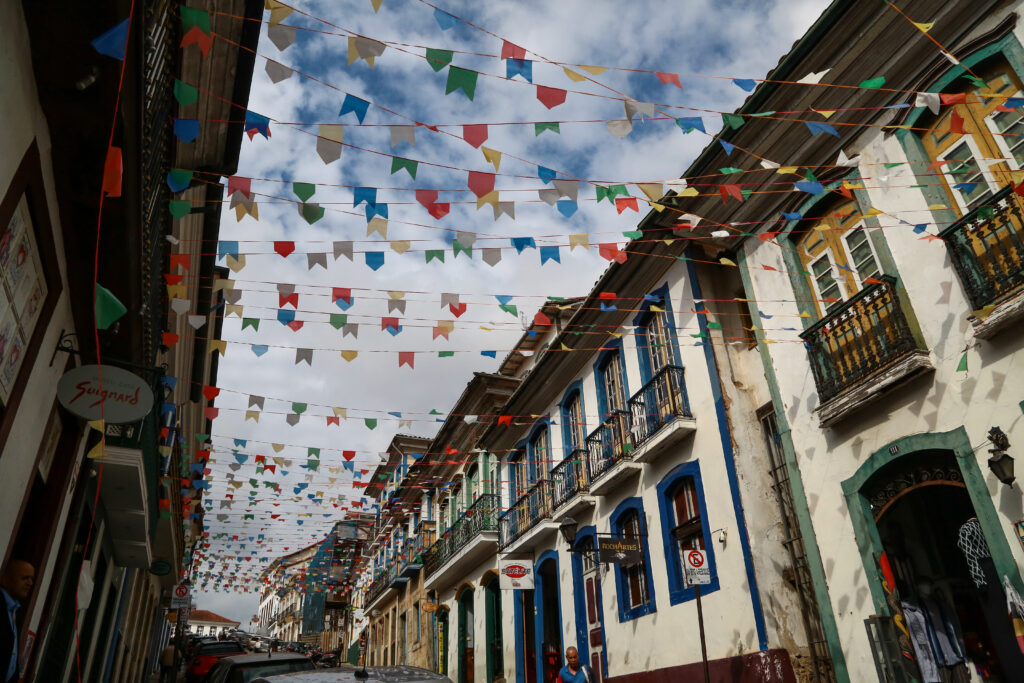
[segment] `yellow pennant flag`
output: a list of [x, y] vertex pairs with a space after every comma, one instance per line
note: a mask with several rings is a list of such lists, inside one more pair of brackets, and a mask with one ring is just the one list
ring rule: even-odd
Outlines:
[[272, 456], [272, 458], [275, 464], [281, 466], [286, 466], [285, 458], [281, 457]]
[[662, 212], [666, 207], [665, 205], [655, 202], [650, 202], [650, 207], [658, 212]]
[[399, 300], [403, 299], [407, 292], [402, 291], [388, 290], [389, 297], [393, 300]]
[[569, 245], [571, 250], [573, 250], [578, 246], [579, 246], [585, 249], [589, 249], [589, 236], [585, 233], [582, 234], [569, 234]]
[[334, 407], [333, 410], [334, 416], [340, 417], [343, 419], [347, 419], [347, 408]]
[[284, 449], [284, 444], [272, 443], [274, 444], [271, 444], [275, 452], [280, 452]]
[[92, 420], [87, 423], [89, 427], [95, 430], [102, 432], [105, 430], [105, 421], [102, 419], [95, 419], [97, 420]]
[[584, 81], [586, 77], [572, 70], [567, 67], [563, 67], [564, 72], [569, 79], [574, 82], [579, 82]]
[[781, 166], [776, 171], [777, 174], [793, 174], [797, 173], [799, 167], [787, 166]]
[[243, 253], [238, 256], [228, 255], [226, 257], [226, 263], [231, 270], [236, 273], [246, 266], [246, 257]]
[[872, 207], [869, 211], [863, 214], [863, 217], [870, 217], [880, 215], [884, 213], [884, 212], [876, 208]]
[[569, 347], [563, 342], [561, 344], [561, 350], [564, 351], [570, 351], [573, 350]]
[[499, 190], [493, 190], [477, 199], [477, 209], [479, 210], [482, 206], [490, 204], [494, 208], [496, 209], [499, 202]]
[[370, 0], [375, 13], [379, 12], [383, 0]]
[[912, 22], [918, 29], [925, 33], [928, 33], [934, 25], [935, 22], [921, 22], [923, 23], [916, 22]]
[[676, 240], [672, 239], [664, 239], [662, 240], [667, 246], [671, 246], [674, 242]]
[[608, 68], [603, 66], [589, 65], [579, 65], [581, 69], [582, 69], [593, 75], [599, 75], [604, 73]]
[[252, 420], [258, 423], [260, 415], [259, 411], [255, 410], [247, 410], [245, 414], [245, 421]]
[[495, 171], [499, 170], [502, 157], [502, 153], [498, 151], [482, 145], [481, 150], [485, 159], [494, 165]]
[[396, 253], [403, 254], [411, 247], [411, 241], [407, 240], [395, 240], [390, 242], [390, 246]]
[[379, 234], [382, 238], [387, 239], [388, 220], [376, 215], [375, 217], [368, 222], [367, 227], [366, 236], [370, 236], [375, 233]]
[[239, 304], [226, 304], [225, 309], [226, 310], [225, 317], [229, 317], [233, 314], [240, 318], [243, 317], [243, 306]]
[[[624, 335], [623, 334], [622, 332], [613, 332], [610, 334], [616, 338], [620, 338]], [[650, 310], [654, 310], [654, 306], [652, 306]]]
[[695, 196], [699, 196], [699, 193], [697, 189], [692, 187], [687, 187], [677, 193], [677, 196], [684, 197]]
[[650, 310], [656, 312], [664, 312], [665, 308], [661, 306], [658, 306], [653, 304], [650, 306]]
[[821, 115], [826, 119], [828, 119], [835, 114], [835, 110], [812, 110]]
[[340, 352], [342, 358], [347, 361], [350, 362], [358, 356], [358, 352], [353, 350], [343, 350]]
[[660, 183], [638, 183], [637, 186], [650, 200], [655, 201], [659, 200], [664, 196], [663, 185]]
[[105, 456], [104, 449], [104, 443], [102, 440], [98, 442], [91, 448], [86, 457], [90, 459], [101, 459]]
[[178, 298], [179, 299], [187, 299], [187, 290], [185, 285], [168, 285], [167, 288], [168, 299]]
[[736, 266], [736, 263], [732, 261], [732, 260], [725, 257], [721, 257], [719, 262], [723, 265], [730, 266]]
[[319, 137], [339, 143], [343, 142], [344, 134], [343, 135], [344, 126], [341, 124], [320, 124], [319, 129]]
[[292, 13], [292, 8], [286, 6], [276, 0], [265, 0], [265, 9], [271, 10], [270, 21], [268, 22], [272, 25], [280, 23], [281, 21]]
[[216, 292], [224, 290], [234, 290], [234, 281], [228, 279], [222, 278], [218, 278], [214, 281], [213, 288], [213, 292]]
[[940, 203], [936, 203], [938, 204], [932, 204], [929, 206], [929, 210], [935, 211], [936, 210], [941, 210], [948, 209], [947, 205]]
[[226, 349], [226, 340], [210, 340], [210, 350], [211, 354], [219, 352], [222, 357], [225, 355]]

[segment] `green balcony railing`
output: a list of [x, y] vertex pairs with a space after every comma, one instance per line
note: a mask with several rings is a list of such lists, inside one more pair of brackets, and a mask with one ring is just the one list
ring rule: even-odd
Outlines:
[[429, 576], [442, 566], [452, 557], [464, 548], [482, 531], [497, 531], [500, 502], [499, 497], [495, 494], [482, 494], [476, 500], [437, 540], [424, 554], [424, 566], [425, 576]]

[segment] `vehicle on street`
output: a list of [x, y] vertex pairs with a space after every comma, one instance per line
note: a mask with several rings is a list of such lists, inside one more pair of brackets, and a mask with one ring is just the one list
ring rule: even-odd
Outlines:
[[360, 667], [345, 665], [338, 668], [269, 676], [259, 676], [247, 683], [359, 683], [363, 681], [385, 681], [389, 683], [452, 683], [450, 678], [429, 670], [410, 666]]
[[193, 653], [186, 671], [186, 683], [199, 683], [204, 680], [211, 668], [222, 658], [234, 655], [246, 654], [245, 650], [239, 643], [229, 640], [200, 643]]
[[286, 653], [272, 653], [268, 654], [249, 654], [224, 657], [211, 668], [204, 683], [249, 683], [254, 679], [261, 676], [274, 676], [280, 674], [312, 671], [315, 667], [312, 661], [302, 655]]

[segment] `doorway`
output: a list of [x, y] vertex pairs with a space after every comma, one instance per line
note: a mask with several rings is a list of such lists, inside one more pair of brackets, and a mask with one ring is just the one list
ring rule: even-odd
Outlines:
[[517, 667], [524, 675], [517, 675], [517, 682], [522, 683], [537, 683], [537, 646], [535, 622], [535, 589], [525, 589], [515, 591], [516, 599], [515, 605], [516, 609], [517, 632]]
[[589, 527], [589, 535], [577, 534], [577, 539], [572, 557], [577, 626], [577, 647], [582, 659], [588, 660], [591, 668], [595, 675], [595, 683], [601, 683], [606, 673], [606, 663], [601, 582], [601, 570], [595, 545], [596, 536], [593, 531], [593, 527]]
[[461, 592], [458, 599], [459, 611], [458, 615], [459, 671], [459, 683], [474, 683], [474, 608], [473, 604], [474, 592], [472, 588], [467, 586]]
[[560, 594], [557, 557], [553, 551], [547, 551], [541, 557], [535, 568], [535, 579], [537, 587], [535, 594], [535, 618], [539, 650], [537, 664], [540, 680], [546, 682], [555, 680], [563, 664], [562, 657], [563, 650], [561, 621]]
[[448, 671], [448, 636], [449, 610], [446, 608], [437, 610], [435, 623], [436, 625], [435, 640], [436, 650], [436, 668], [437, 672], [443, 675], [447, 675]]
[[498, 576], [493, 574], [484, 585], [486, 632], [486, 651], [487, 683], [492, 683], [496, 680], [504, 677], [502, 626], [501, 595]]

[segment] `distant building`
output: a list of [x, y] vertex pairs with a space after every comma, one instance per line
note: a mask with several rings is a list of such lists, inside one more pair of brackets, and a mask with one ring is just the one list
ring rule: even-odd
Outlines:
[[189, 620], [189, 628], [192, 633], [201, 636], [219, 636], [239, 627], [240, 622], [234, 621], [207, 610], [196, 609], [191, 612]]

